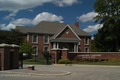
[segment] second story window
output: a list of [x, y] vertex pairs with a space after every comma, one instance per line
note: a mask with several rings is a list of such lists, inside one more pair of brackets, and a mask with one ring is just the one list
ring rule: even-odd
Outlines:
[[89, 43], [89, 39], [87, 38], [85, 38], [85, 45], [88, 45]]
[[33, 35], [33, 43], [37, 43], [38, 41], [38, 35]]
[[44, 43], [47, 44], [49, 43], [49, 37], [50, 36], [46, 35], [44, 37]]

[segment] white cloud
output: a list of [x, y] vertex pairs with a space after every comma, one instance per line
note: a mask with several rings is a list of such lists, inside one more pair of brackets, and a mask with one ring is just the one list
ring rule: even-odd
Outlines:
[[61, 7], [66, 6], [70, 6], [75, 3], [82, 3], [82, 1], [76, 0], [55, 0], [53, 3]]
[[58, 16], [54, 14], [46, 12], [43, 12], [39, 14], [33, 19], [33, 24], [35, 25], [42, 21], [54, 21], [52, 22], [56, 21], [60, 21], [64, 18], [62, 16]]
[[13, 28], [14, 30], [15, 26], [19, 26], [22, 25], [20, 26], [25, 25], [35, 25], [42, 21], [53, 21], [54, 22], [55, 21], [62, 22], [64, 21], [60, 21], [64, 18], [62, 16], [58, 16], [54, 14], [46, 12], [41, 12], [43, 13], [38, 14], [34, 19], [22, 18], [14, 20], [14, 18], [8, 25], [2, 24], [0, 26], [2, 30], [8, 30], [12, 28]]
[[14, 13], [10, 13], [9, 15], [4, 18], [4, 19], [8, 19], [14, 16], [16, 16], [16, 14]]
[[81, 16], [76, 18], [80, 20], [79, 21], [85, 22], [88, 21], [93, 21], [93, 18], [97, 15], [99, 14], [97, 12], [96, 14], [93, 10], [93, 12], [90, 12], [86, 14], [84, 14]]
[[75, 3], [79, 3], [82, 1], [78, 0], [0, 0], [0, 11], [8, 11], [16, 13], [17, 12], [20, 10], [33, 8], [39, 6], [41, 6], [45, 3], [49, 3], [47, 2], [52, 3], [56, 5], [61, 7], [64, 6], [70, 6]]
[[91, 37], [91, 40], [94, 40], [94, 37]]
[[92, 32], [98, 30], [98, 29], [103, 27], [103, 25], [102, 24], [99, 24], [95, 25], [89, 25], [87, 28], [83, 29], [84, 31], [88, 32]]
[[0, 25], [1, 29], [2, 30], [6, 30], [15, 29], [15, 25], [11, 23], [7, 24], [9, 25], [2, 24]]
[[64, 21], [59, 21], [59, 23], [64, 23]]
[[12, 24], [19, 25], [27, 25], [32, 24], [32, 20], [30, 19], [25, 18], [21, 18], [13, 21], [11, 21]]
[[34, 12], [32, 11], [34, 10], [30, 9], [27, 11]]

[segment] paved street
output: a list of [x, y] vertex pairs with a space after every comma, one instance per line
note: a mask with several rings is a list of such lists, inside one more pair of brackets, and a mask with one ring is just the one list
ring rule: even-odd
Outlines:
[[[83, 66], [85, 65], [81, 66], [68, 66], [52, 65], [48, 65], [50, 66], [44, 65], [35, 65], [35, 68], [40, 71], [40, 70], [43, 71], [48, 71], [48, 74], [62, 74], [64, 72], [71, 72], [71, 74], [62, 76], [39, 76], [24, 74], [23, 74], [7, 73], [2, 71], [1, 73], [0, 71], [0, 80], [22, 80], [20, 79], [25, 80], [120, 80], [120, 67], [110, 67], [104, 66], [106, 67], [92, 66]], [[24, 71], [24, 69], [22, 70], [13, 70], [12, 72], [16, 71], [19, 72], [25, 72], [27, 71], [27, 67]], [[50, 73], [53, 71], [55, 73]], [[6, 71], [10, 71], [12, 70], [8, 70]], [[47, 72], [43, 73], [46, 74], [46, 73]], [[26, 64], [25, 67], [27, 66]], [[27, 73], [29, 73], [28, 71]], [[34, 71], [33, 72], [34, 74]]]

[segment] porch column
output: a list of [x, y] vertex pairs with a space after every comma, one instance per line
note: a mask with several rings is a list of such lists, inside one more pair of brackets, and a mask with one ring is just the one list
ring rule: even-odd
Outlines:
[[78, 51], [78, 43], [76, 43], [77, 49], [77, 53]]
[[53, 43], [53, 48], [56, 48], [56, 42]]
[[57, 50], [59, 47], [59, 42], [57, 42]]
[[74, 43], [74, 52], [76, 52], [76, 43]]

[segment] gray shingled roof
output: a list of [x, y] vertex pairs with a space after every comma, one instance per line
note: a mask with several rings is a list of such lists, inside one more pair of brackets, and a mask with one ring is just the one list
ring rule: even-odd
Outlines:
[[18, 29], [23, 33], [36, 33], [49, 34], [55, 34], [59, 32], [61, 30], [68, 24], [74, 31], [78, 36], [91, 36], [91, 35], [82, 30], [75, 26], [71, 24], [67, 23], [63, 23], [53, 22], [43, 21], [41, 22], [34, 27], [30, 27], [20, 26], [16, 26], [16, 29]]

